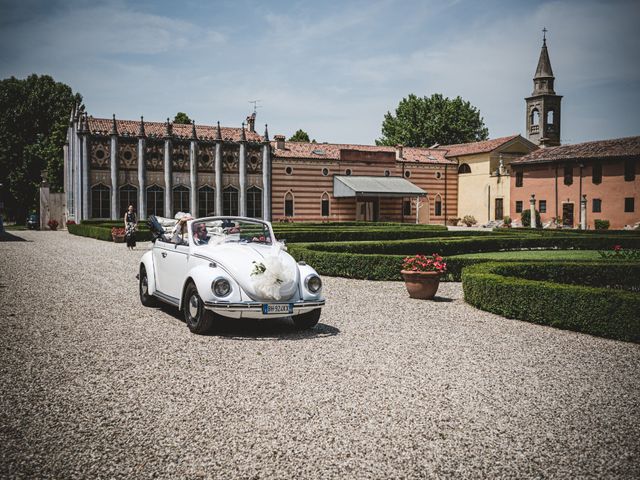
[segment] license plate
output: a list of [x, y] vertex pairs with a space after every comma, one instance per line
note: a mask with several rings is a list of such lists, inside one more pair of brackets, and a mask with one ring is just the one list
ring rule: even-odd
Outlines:
[[262, 304], [262, 310], [263, 314], [293, 314], [293, 304], [289, 303], [288, 304], [282, 303], [280, 304]]

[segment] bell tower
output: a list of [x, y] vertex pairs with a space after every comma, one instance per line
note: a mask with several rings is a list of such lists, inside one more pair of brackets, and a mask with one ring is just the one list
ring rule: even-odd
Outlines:
[[537, 68], [533, 79], [534, 87], [531, 96], [526, 98], [526, 118], [527, 138], [542, 147], [560, 145], [561, 105], [562, 96], [556, 94], [554, 88], [554, 78], [546, 43], [547, 28], [543, 28], [543, 42]]

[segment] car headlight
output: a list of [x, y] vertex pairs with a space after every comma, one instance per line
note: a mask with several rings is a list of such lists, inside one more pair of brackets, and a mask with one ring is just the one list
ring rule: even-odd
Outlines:
[[227, 279], [223, 278], [216, 278], [212, 283], [211, 288], [213, 293], [218, 297], [224, 297], [228, 296], [231, 292], [231, 287], [230, 283]]
[[319, 276], [318, 276], [314, 274], [310, 274], [305, 280], [305, 285], [308, 291], [312, 293], [316, 293], [320, 290], [322, 286], [322, 282]]

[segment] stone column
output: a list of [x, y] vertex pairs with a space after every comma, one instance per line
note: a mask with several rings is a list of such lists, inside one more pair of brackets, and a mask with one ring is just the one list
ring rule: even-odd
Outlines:
[[145, 174], [146, 170], [145, 159], [145, 138], [141, 135], [138, 139], [138, 189], [138, 202], [137, 211], [139, 220], [144, 220], [147, 218], [146, 213], [146, 183]]
[[267, 127], [265, 123], [265, 129], [263, 149], [262, 173], [263, 195], [262, 194], [263, 214], [263, 219], [267, 221], [271, 221], [271, 151]]
[[535, 216], [536, 208], [535, 195], [533, 194], [531, 195], [530, 204], [530, 210], [531, 222], [530, 224], [531, 228], [537, 228], [536, 215]]
[[80, 173], [81, 151], [80, 153], [81, 137], [79, 133], [79, 127], [77, 119], [74, 123], [73, 135], [74, 149], [73, 161], [74, 177], [74, 214], [76, 223], [80, 223], [81, 219], [81, 192], [82, 186]]
[[164, 216], [168, 218], [173, 218], [172, 209], [172, 179], [171, 156], [171, 140], [167, 138], [164, 145], [164, 175], [165, 191], [164, 212]]
[[87, 131], [82, 136], [82, 185], [82, 219], [86, 220], [90, 218], [90, 206], [89, 199], [90, 195], [89, 174], [89, 165], [88, 144], [89, 140]]
[[110, 140], [110, 163], [111, 185], [111, 220], [117, 220], [119, 216], [118, 208], [119, 204], [118, 199], [118, 155], [117, 157], [118, 149], [118, 140], [117, 133], [112, 133]]
[[587, 222], [586, 218], [587, 214], [587, 203], [586, 194], [583, 194], [582, 198], [580, 201], [580, 226], [581, 230], [586, 230], [587, 228]]
[[239, 209], [238, 207], [239, 216], [247, 216], [246, 203], [246, 195], [247, 185], [246, 168], [247, 164], [246, 151], [246, 141], [244, 129], [244, 122], [242, 125], [242, 134], [239, 149]]
[[215, 148], [215, 162], [214, 166], [215, 174], [215, 208], [216, 216], [223, 216], [223, 184], [222, 147], [222, 141], [216, 141]]
[[198, 216], [198, 211], [197, 178], [197, 140], [191, 140], [190, 145], [190, 187], [191, 191], [190, 200], [190, 206], [191, 214], [194, 218]]
[[[69, 184], [69, 176], [70, 172], [69, 165], [69, 149], [68, 134], [67, 139], [63, 147], [63, 189], [65, 196], [65, 209], [64, 214], [65, 216], [64, 221], [68, 220], [69, 214], [70, 213], [68, 209], [70, 204], [69, 197], [70, 193]], [[60, 228], [66, 227], [65, 225], [61, 225]]]

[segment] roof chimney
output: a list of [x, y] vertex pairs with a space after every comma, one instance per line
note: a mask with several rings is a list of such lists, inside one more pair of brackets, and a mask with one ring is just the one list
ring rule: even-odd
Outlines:
[[396, 144], [396, 160], [398, 161], [403, 159], [403, 146], [402, 144], [398, 144], [397, 146]]
[[145, 131], [143, 116], [141, 116], [139, 126], [138, 133], [137, 137], [142, 138], [146, 136]]
[[110, 133], [110, 135], [118, 135], [118, 132], [116, 118], [115, 114], [113, 114], [112, 127]]
[[197, 140], [197, 134], [196, 129], [195, 120], [192, 120], [192, 134], [191, 138], [195, 140]]
[[276, 149], [284, 150], [285, 148], [285, 136], [283, 135], [276, 135], [275, 134], [274, 139], [276, 142]]
[[254, 112], [249, 116], [247, 118], [247, 124], [249, 132], [255, 133], [255, 127], [256, 113]]

